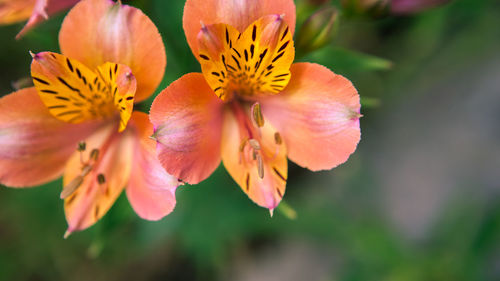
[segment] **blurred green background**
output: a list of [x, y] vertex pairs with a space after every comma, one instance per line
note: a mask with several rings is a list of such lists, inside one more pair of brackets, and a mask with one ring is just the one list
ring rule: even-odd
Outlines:
[[[37, 188], [18, 190], [0, 187], [0, 280], [246, 280], [439, 281], [500, 280], [500, 106], [500, 2], [493, 0], [456, 0], [447, 5], [414, 15], [376, 17], [344, 12], [334, 40], [326, 47], [303, 56], [299, 60], [320, 63], [352, 80], [362, 98], [362, 139], [357, 150], [345, 164], [331, 171], [314, 173], [291, 164], [285, 201], [297, 214], [297, 219], [290, 219], [287, 210], [280, 208], [271, 219], [267, 210], [258, 207], [250, 201], [221, 166], [207, 181], [195, 186], [184, 186], [177, 190], [177, 206], [174, 212], [159, 222], [142, 221], [134, 213], [123, 194], [105, 217], [92, 228], [63, 239], [66, 224], [59, 194], [62, 182], [58, 181]], [[30, 58], [28, 51], [58, 51], [57, 34], [64, 14], [52, 18], [19, 41], [13, 39], [23, 24], [0, 27], [0, 94], [12, 92], [11, 82], [29, 75]], [[142, 9], [157, 25], [166, 44], [168, 62], [165, 77], [158, 91], [185, 73], [201, 70], [186, 42], [182, 28], [183, 0], [136, 0], [126, 2]], [[339, 2], [297, 0], [298, 27], [319, 7], [318, 2], [339, 6]], [[152, 98], [140, 107], [148, 111]]]

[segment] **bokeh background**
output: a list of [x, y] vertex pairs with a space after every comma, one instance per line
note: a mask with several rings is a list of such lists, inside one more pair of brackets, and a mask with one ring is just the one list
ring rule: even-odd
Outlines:
[[[297, 59], [320, 63], [352, 80], [362, 98], [362, 139], [357, 150], [345, 164], [331, 171], [314, 173], [291, 164], [284, 204], [270, 217], [268, 211], [253, 205], [221, 166], [207, 181], [195, 186], [184, 186], [177, 190], [177, 206], [174, 212], [159, 222], [142, 221], [134, 213], [123, 195], [106, 216], [92, 228], [63, 239], [66, 224], [60, 198], [61, 180], [36, 188], [18, 190], [0, 187], [0, 280], [251, 280], [434, 281], [500, 280], [500, 2], [493, 0], [455, 0], [446, 5], [415, 14], [401, 16], [383, 15], [379, 13], [342, 10], [338, 2], [296, 0], [299, 28], [307, 17], [324, 5], [337, 6], [342, 12], [335, 37], [328, 46]], [[0, 27], [0, 93], [4, 95], [13, 91], [11, 83], [29, 75], [30, 58], [28, 51], [58, 51], [57, 35], [64, 13], [42, 24], [20, 41], [13, 40], [23, 24]], [[183, 0], [135, 0], [125, 2], [140, 8], [154, 21], [162, 34], [166, 46], [168, 62], [165, 77], [157, 92], [182, 75], [200, 69], [186, 42], [182, 28]], [[147, 112], [152, 98], [140, 107]]]

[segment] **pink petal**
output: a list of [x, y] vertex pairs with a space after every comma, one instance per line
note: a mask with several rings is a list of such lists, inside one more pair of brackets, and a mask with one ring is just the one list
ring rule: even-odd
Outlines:
[[[80, 176], [83, 177], [83, 181], [74, 192], [65, 199], [64, 206], [66, 218], [68, 225], [68, 233], [88, 228], [94, 224], [107, 213], [129, 181], [132, 168], [132, 158], [134, 150], [134, 146], [135, 136], [131, 130], [126, 130], [121, 133], [117, 133], [118, 122], [110, 122], [107, 126], [95, 131], [91, 136], [85, 139], [87, 150], [84, 152], [83, 161], [89, 161], [88, 165], [93, 168], [87, 174], [82, 176], [84, 168], [86, 165], [82, 162], [80, 152], [74, 153], [68, 162], [64, 174], [64, 186], [66, 186], [76, 178]], [[92, 150], [99, 149], [97, 161], [90, 162], [89, 158]], [[99, 177], [105, 180], [100, 182]]]
[[141, 217], [148, 220], [158, 220], [172, 212], [176, 204], [175, 193], [176, 189], [179, 184], [178, 179], [165, 172], [156, 155], [156, 142], [149, 137], [153, 134], [153, 126], [150, 122], [147, 114], [140, 112], [134, 112], [131, 119], [129, 127], [136, 131], [136, 137], [133, 161], [132, 172], [126, 192], [130, 203], [137, 214]]
[[291, 66], [291, 80], [283, 92], [275, 96], [261, 100], [264, 118], [269, 120], [283, 136], [288, 152], [289, 159], [302, 166], [314, 171], [330, 169], [346, 161], [355, 150], [360, 139], [359, 113], [360, 109], [359, 95], [351, 82], [342, 76], [335, 74], [325, 67], [310, 63], [298, 63]]
[[153, 103], [150, 112], [150, 119], [154, 126], [158, 157], [162, 165], [168, 173], [190, 184], [195, 184], [205, 179], [216, 169], [220, 162], [220, 144], [222, 120], [222, 103], [210, 88], [201, 73], [190, 73], [180, 78], [160, 93]]
[[28, 19], [32, 13], [35, 5], [36, 0], [28, 0], [24, 1], [14, 0], [2, 0], [0, 3], [0, 25], [12, 24], [17, 22], [24, 21]]
[[291, 33], [293, 34], [295, 27], [296, 14], [295, 13], [295, 6], [293, 0], [195, 0], [187, 0], [184, 9], [183, 26], [189, 45], [196, 57], [198, 54], [198, 47], [197, 36], [201, 28], [201, 23], [208, 25], [222, 23], [230, 25], [234, 27], [241, 33], [253, 22], [264, 16], [273, 14], [284, 15], [284, 19], [290, 28]]
[[45, 20], [47, 20], [49, 16], [57, 13], [71, 7], [80, 0], [37, 0], [32, 13], [28, 21], [21, 31], [17, 34], [16, 39], [20, 39], [23, 36], [30, 30], [37, 25]]
[[68, 14], [63, 23], [59, 36], [59, 41], [62, 53], [70, 58], [78, 60], [92, 69], [107, 62], [123, 64], [131, 68], [137, 82], [137, 91], [135, 95], [135, 102], [143, 101], [154, 92], [162, 80], [166, 63], [166, 54], [162, 39], [154, 23], [143, 13], [139, 9], [126, 5], [121, 5], [110, 0], [81, 0]]
[[53, 117], [41, 101], [35, 88], [27, 88], [0, 98], [0, 183], [10, 186], [19, 187], [33, 186], [45, 183], [55, 179], [61, 175], [67, 160], [76, 150], [78, 142], [83, 139], [99, 126], [99, 123], [85, 123], [76, 125], [62, 122]]
[[[270, 122], [265, 122], [264, 126], [258, 130], [250, 124], [246, 123], [240, 116], [249, 114], [234, 110], [232, 112], [227, 110], [224, 117], [223, 130], [223, 134], [221, 148], [223, 164], [228, 172], [240, 187], [248, 196], [254, 202], [260, 206], [273, 210], [280, 202], [285, 192], [286, 184], [288, 173], [287, 153], [285, 144], [275, 142], [275, 136], [276, 130], [271, 126]], [[248, 140], [251, 139], [259, 144], [259, 151], [254, 150]], [[253, 135], [248, 135], [250, 130]], [[240, 118], [236, 117], [238, 114]]]

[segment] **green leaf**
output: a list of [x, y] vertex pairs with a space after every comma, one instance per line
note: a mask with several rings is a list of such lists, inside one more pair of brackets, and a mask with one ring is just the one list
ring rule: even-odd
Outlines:
[[344, 73], [376, 71], [383, 71], [391, 69], [394, 63], [386, 59], [367, 54], [338, 47], [326, 47], [310, 54], [305, 57], [304, 61], [312, 62], [316, 62], [326, 66], [334, 70], [335, 72]]

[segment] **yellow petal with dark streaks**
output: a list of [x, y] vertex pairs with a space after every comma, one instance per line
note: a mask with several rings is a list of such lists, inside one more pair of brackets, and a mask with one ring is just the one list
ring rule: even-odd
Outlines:
[[136, 87], [136, 81], [129, 67], [113, 63], [106, 63], [98, 67], [95, 71], [90, 69], [78, 61], [59, 54], [48, 52], [44, 52], [33, 55], [31, 70], [32, 77], [41, 99], [53, 116], [62, 121], [70, 123], [80, 123], [85, 121], [111, 118], [116, 115], [120, 114], [120, 132], [124, 129], [131, 115]]
[[227, 89], [228, 84], [230, 81], [229, 73], [237, 72], [236, 68], [227, 65], [228, 60], [231, 59], [230, 55], [231, 49], [238, 38], [240, 34], [234, 27], [224, 24], [214, 24], [212, 25], [203, 27], [198, 36], [200, 51], [198, 58], [205, 78], [210, 86], [218, 97], [224, 100], [229, 96]]
[[203, 27], [198, 36], [199, 46], [199, 58], [204, 76], [215, 93], [223, 100], [235, 94], [244, 96], [265, 95], [270, 95], [278, 93], [284, 89], [290, 80], [290, 67], [294, 59], [295, 53], [292, 35], [281, 15], [269, 15], [254, 22], [241, 34], [233, 27], [223, 24], [216, 24]]
[[136, 90], [136, 81], [132, 73], [130, 68], [124, 65], [112, 63], [108, 62], [98, 67], [98, 72], [103, 81], [111, 87], [111, 93], [114, 105], [120, 116], [120, 123], [119, 130], [120, 132], [125, 129], [133, 111], [134, 97]]

